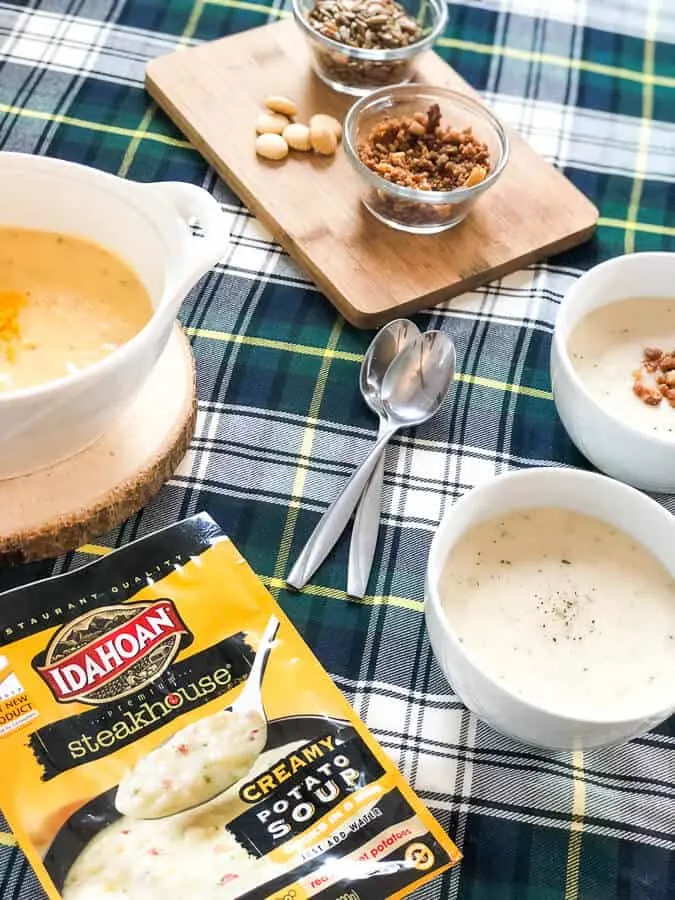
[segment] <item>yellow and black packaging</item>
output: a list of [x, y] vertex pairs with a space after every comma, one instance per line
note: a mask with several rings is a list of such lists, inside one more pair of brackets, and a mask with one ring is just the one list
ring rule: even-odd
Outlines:
[[[0, 805], [50, 898], [69, 900], [229, 900], [236, 897], [251, 900], [379, 900], [402, 897], [459, 860], [459, 852], [361, 722], [286, 617], [233, 546], [209, 517], [201, 514], [134, 543], [77, 571], [5, 593], [0, 599], [0, 660], [7, 675], [0, 748], [1, 787]], [[119, 815], [115, 803], [119, 783], [134, 765], [185, 727], [230, 707], [241, 693], [267, 625], [275, 616], [280, 622], [265, 667], [261, 694], [267, 726], [265, 747], [245, 775], [224, 792], [200, 806], [160, 820], [139, 820]]]

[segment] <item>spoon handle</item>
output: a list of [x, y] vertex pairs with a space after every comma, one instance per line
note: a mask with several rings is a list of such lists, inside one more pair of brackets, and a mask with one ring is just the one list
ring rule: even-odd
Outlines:
[[[365, 595], [375, 552], [380, 524], [381, 504], [385, 457], [383, 453], [371, 477], [359, 503], [354, 521], [349, 550], [347, 593], [350, 597], [361, 598]], [[386, 420], [380, 419], [378, 438], [382, 435], [387, 427]]]
[[389, 440], [399, 428], [389, 425], [382, 433], [364, 461], [353, 474], [342, 492], [324, 513], [307, 542], [286, 580], [288, 585], [299, 590], [304, 587], [334, 546], [347, 524]]
[[243, 690], [234, 705], [238, 709], [257, 709], [263, 713], [261, 691], [262, 680], [269, 657], [280, 623], [276, 616], [271, 616], [258, 645], [256, 654]]

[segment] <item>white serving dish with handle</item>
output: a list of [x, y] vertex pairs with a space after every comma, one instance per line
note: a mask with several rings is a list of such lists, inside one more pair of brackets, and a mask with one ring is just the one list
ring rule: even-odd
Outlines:
[[590, 394], [571, 363], [567, 349], [570, 335], [581, 319], [601, 307], [633, 296], [675, 298], [675, 253], [659, 252], [644, 252], [612, 258], [592, 268], [578, 279], [564, 298], [556, 320], [551, 352], [551, 374], [553, 397], [559, 417], [573, 442], [589, 461], [604, 473], [641, 489], [653, 492], [675, 493], [675, 440], [646, 432], [621, 419], [613, 410], [602, 405]]
[[[143, 384], [168, 342], [180, 305], [190, 289], [223, 255], [229, 242], [225, 216], [216, 200], [204, 189], [181, 182], [137, 183], [71, 162], [4, 151], [0, 155], [0, 225], [60, 232], [95, 241], [121, 257], [137, 274], [149, 293], [154, 311], [150, 321], [137, 335], [99, 362], [76, 373], [33, 387], [0, 394], [0, 478], [16, 477], [49, 466], [84, 449], [98, 439]], [[201, 233], [196, 236], [190, 224], [198, 221]]]
[[467, 492], [442, 518], [432, 542], [427, 565], [425, 592], [425, 620], [433, 652], [451, 686], [462, 702], [481, 719], [503, 734], [531, 745], [552, 749], [582, 749], [619, 744], [646, 732], [669, 717], [675, 710], [675, 684], [669, 700], [658, 702], [646, 695], [643, 705], [626, 711], [625, 718], [575, 718], [556, 711], [554, 696], [547, 708], [526, 701], [487, 672], [460, 640], [443, 608], [441, 587], [445, 562], [457, 541], [470, 529], [481, 522], [529, 507], [557, 507], [596, 517], [627, 534], [653, 554], [675, 579], [675, 518], [665, 508], [638, 490], [602, 475], [573, 469], [538, 467], [501, 475]]

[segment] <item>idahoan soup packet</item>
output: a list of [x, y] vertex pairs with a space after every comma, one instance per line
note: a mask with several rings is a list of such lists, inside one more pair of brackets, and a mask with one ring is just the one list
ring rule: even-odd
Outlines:
[[381, 900], [401, 897], [459, 860], [459, 852], [405, 782], [239, 553], [208, 516], [199, 515], [138, 541], [74, 572], [7, 592], [0, 597], [0, 804], [50, 898], [68, 900], [229, 900], [233, 898], [285, 900]]

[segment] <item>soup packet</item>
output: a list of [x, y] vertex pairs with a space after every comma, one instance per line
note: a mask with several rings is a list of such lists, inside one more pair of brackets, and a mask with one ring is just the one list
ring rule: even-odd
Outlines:
[[164, 900], [245, 898], [249, 900], [379, 900], [402, 897], [459, 860], [459, 852], [367, 730], [282, 611], [214, 521], [202, 514], [146, 537], [76, 571], [4, 593], [0, 598], [0, 648], [6, 688], [0, 708], [0, 772], [0, 805], [50, 898], [68, 900]]

